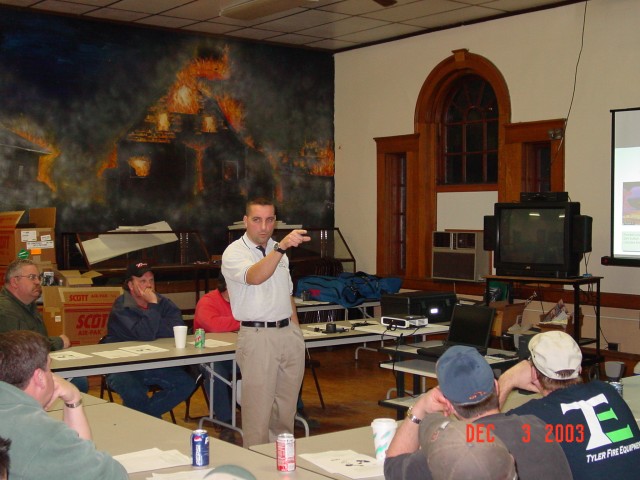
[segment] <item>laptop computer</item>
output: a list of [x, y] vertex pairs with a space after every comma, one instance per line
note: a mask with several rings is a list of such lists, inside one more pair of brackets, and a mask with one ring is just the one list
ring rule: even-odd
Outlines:
[[462, 345], [476, 348], [482, 355], [486, 354], [489, 343], [493, 321], [496, 309], [484, 306], [469, 305], [458, 304], [454, 308], [447, 338], [442, 345], [418, 348], [416, 352], [420, 355], [438, 359], [448, 348], [454, 345]]

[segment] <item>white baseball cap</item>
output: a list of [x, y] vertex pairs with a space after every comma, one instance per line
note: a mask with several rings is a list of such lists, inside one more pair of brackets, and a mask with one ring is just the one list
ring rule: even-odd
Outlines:
[[[578, 345], [572, 337], [563, 331], [553, 330], [535, 335], [530, 341], [528, 347], [531, 354], [531, 359], [534, 365], [542, 374], [551, 379], [564, 380], [577, 378], [581, 371], [582, 353]], [[574, 370], [572, 374], [560, 376], [557, 372]]]

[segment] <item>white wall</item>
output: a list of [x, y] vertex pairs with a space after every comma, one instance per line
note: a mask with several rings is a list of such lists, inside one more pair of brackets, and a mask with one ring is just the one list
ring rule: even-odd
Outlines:
[[[417, 96], [428, 74], [455, 49], [465, 48], [492, 61], [503, 74], [510, 92], [513, 122], [566, 118], [570, 106], [576, 65], [580, 50], [582, 26], [585, 3], [581, 3], [475, 25], [471, 25], [342, 53], [336, 55], [335, 137], [336, 143], [336, 226], [340, 228], [356, 257], [359, 270], [376, 272], [376, 152], [373, 138], [413, 133], [413, 120]], [[584, 46], [580, 59], [575, 95], [566, 134], [566, 188], [572, 200], [582, 202], [582, 213], [593, 217], [593, 249], [588, 266], [589, 273], [604, 276], [602, 291], [640, 294], [640, 269], [625, 267], [602, 267], [599, 257], [609, 254], [610, 202], [610, 109], [640, 106], [640, 28], [636, 25], [640, 14], [640, 3], [636, 0], [590, 0], [587, 6]], [[490, 202], [485, 195], [461, 194], [462, 202], [452, 202], [448, 194], [438, 197], [438, 228], [479, 228]], [[464, 205], [469, 225], [459, 225], [460, 205]]]

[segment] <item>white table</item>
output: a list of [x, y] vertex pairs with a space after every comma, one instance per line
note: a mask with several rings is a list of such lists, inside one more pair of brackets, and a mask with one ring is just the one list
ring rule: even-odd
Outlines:
[[[105, 451], [113, 455], [118, 455], [156, 447], [165, 450], [175, 449], [188, 456], [191, 455], [190, 430], [185, 428], [130, 409], [116, 403], [102, 403], [84, 407], [93, 433], [93, 440], [97, 449]], [[226, 464], [234, 464], [246, 468], [259, 480], [289, 479], [312, 480], [319, 480], [325, 477], [301, 468], [290, 474], [283, 475], [277, 472], [275, 460], [265, 456], [223, 441], [210, 437], [210, 468]], [[191, 465], [160, 470], [156, 473], [164, 473], [193, 470]], [[146, 479], [152, 472], [141, 472], [129, 475], [131, 479]], [[62, 411], [53, 411], [48, 414], [57, 419], [62, 420]]]
[[640, 426], [640, 375], [629, 377], [622, 378], [623, 388], [623, 397], [625, 401], [629, 406], [634, 415], [636, 421]]
[[[334, 479], [343, 480], [348, 480], [348, 477], [342, 475], [329, 472], [311, 462], [301, 458], [300, 454], [309, 453], [318, 453], [335, 450], [353, 450], [359, 453], [375, 458], [375, 452], [371, 427], [363, 427], [298, 439], [296, 439], [296, 461], [298, 468], [318, 473]], [[275, 443], [270, 443], [250, 447], [250, 450], [254, 451], [274, 459], [276, 458]], [[384, 480], [383, 476], [370, 477], [366, 480]]]
[[[622, 378], [623, 388], [623, 397], [625, 401], [629, 406], [637, 423], [640, 425], [640, 375], [636, 376]], [[515, 408], [532, 399], [537, 399], [541, 398], [541, 395], [536, 393], [528, 394], [521, 393], [514, 390], [509, 395], [501, 410], [505, 412]]]
[[[99, 404], [108, 403], [107, 400], [84, 393], [81, 393], [83, 404], [85, 407]], [[59, 410], [63, 410], [64, 402], [58, 398], [48, 410], [50, 412]]]
[[[391, 370], [396, 373], [396, 386], [387, 392], [387, 398], [380, 402], [381, 405], [397, 409], [397, 419], [402, 418], [405, 409], [413, 403], [414, 397], [426, 390], [426, 385], [425, 378], [431, 378], [436, 379], [436, 359], [411, 358], [404, 360], [392, 360], [380, 363], [380, 368]], [[401, 345], [394, 351], [406, 354], [416, 354], [419, 347], [430, 345], [435, 343], [441, 345], [442, 341], [431, 341], [413, 344]], [[490, 366], [499, 365], [507, 361], [499, 358], [492, 358], [491, 355], [511, 355], [515, 353], [502, 350], [489, 348], [485, 357]], [[413, 388], [411, 396], [405, 396], [405, 374], [413, 376]], [[391, 398], [390, 394], [393, 390], [397, 390], [397, 398]]]
[[[104, 375], [114, 373], [169, 367], [203, 364], [211, 372], [209, 387], [209, 398], [213, 398], [213, 383], [214, 379], [228, 383], [232, 390], [232, 401], [235, 406], [237, 396], [236, 383], [235, 352], [238, 333], [207, 333], [207, 340], [218, 340], [229, 344], [211, 348], [196, 349], [193, 344], [193, 336], [188, 336], [186, 349], [176, 349], [173, 338], [163, 338], [148, 342], [121, 342], [106, 344], [78, 346], [70, 348], [67, 352], [75, 352], [89, 355], [89, 358], [58, 360], [52, 360], [51, 370], [64, 377], [72, 377], [94, 375]], [[363, 331], [351, 328], [356, 321], [335, 322], [337, 326], [347, 331], [328, 334], [313, 331], [317, 328], [323, 330], [326, 324], [309, 324], [301, 326], [307, 348], [352, 344], [381, 339], [382, 335], [376, 331]], [[105, 358], [94, 353], [117, 350], [123, 347], [133, 347], [141, 345], [150, 345], [165, 349], [165, 351], [145, 354], [133, 357]], [[230, 382], [218, 376], [213, 371], [213, 363], [231, 359], [234, 363], [232, 370], [233, 376]], [[205, 422], [215, 423], [235, 430], [242, 434], [241, 430], [236, 426], [237, 422], [235, 411], [233, 408], [231, 424], [218, 421], [214, 416], [213, 402], [210, 402], [209, 416], [200, 420], [200, 426]], [[374, 323], [375, 319], [368, 322]]]

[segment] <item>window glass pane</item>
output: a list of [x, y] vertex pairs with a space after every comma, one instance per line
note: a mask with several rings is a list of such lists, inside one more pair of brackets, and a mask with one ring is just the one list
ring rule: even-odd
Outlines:
[[498, 112], [495, 94], [490, 84], [477, 75], [468, 75], [459, 78], [451, 85], [448, 98], [445, 102], [443, 123], [445, 135], [444, 142], [440, 144], [442, 158], [439, 163], [439, 179], [446, 184], [464, 184], [493, 183], [497, 182]]
[[459, 153], [463, 151], [462, 136], [462, 125], [452, 125], [447, 127], [446, 131], [447, 143], [447, 153]]
[[452, 101], [452, 105], [448, 108], [446, 118], [446, 122], [449, 123], [454, 123], [461, 122], [463, 118], [463, 114], [461, 110]]
[[476, 123], [474, 124], [468, 124], [466, 128], [466, 152], [478, 152], [483, 150], [483, 123]]
[[487, 177], [486, 179], [487, 183], [497, 183], [498, 179], [498, 157], [497, 152], [491, 152], [487, 154]]
[[498, 146], [498, 121], [491, 121], [486, 123], [487, 133], [487, 150], [497, 150]]
[[461, 183], [462, 179], [462, 172], [461, 155], [452, 155], [447, 157], [446, 167], [446, 171], [445, 184], [456, 184]]
[[468, 154], [466, 157], [466, 183], [483, 183], [484, 179], [483, 158], [483, 154]]
[[466, 120], [470, 122], [481, 121], [482, 121], [482, 113], [479, 109], [472, 108], [468, 111]]

